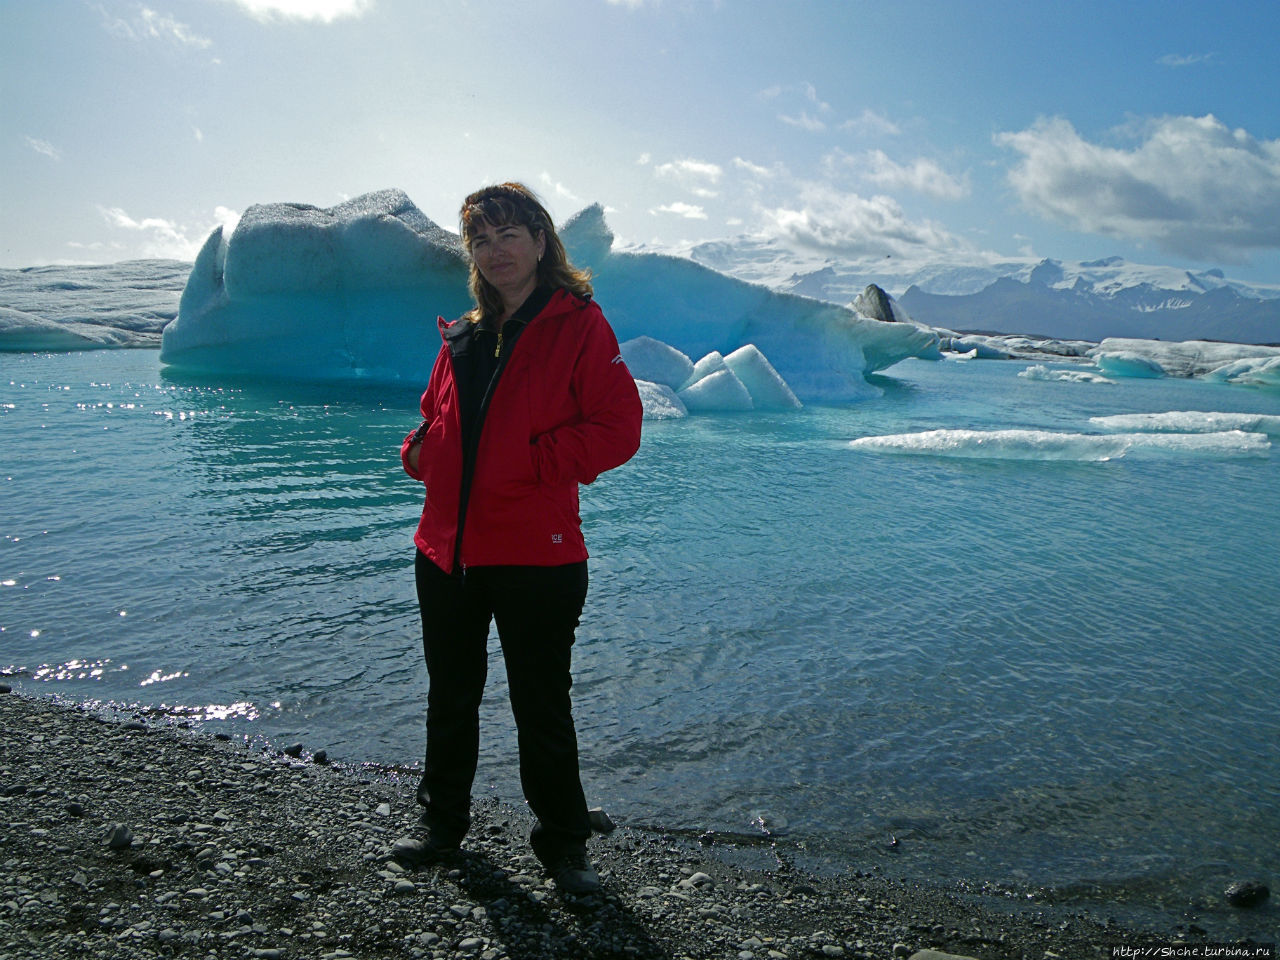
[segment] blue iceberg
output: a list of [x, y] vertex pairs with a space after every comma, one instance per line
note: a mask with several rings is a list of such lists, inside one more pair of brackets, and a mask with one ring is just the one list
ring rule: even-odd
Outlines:
[[[175, 370], [203, 375], [424, 384], [439, 346], [436, 316], [456, 317], [469, 308], [466, 257], [458, 236], [435, 225], [399, 189], [370, 193], [330, 208], [281, 203], [250, 206], [228, 237], [220, 227], [208, 237], [192, 268], [174, 321], [164, 328], [160, 361]], [[686, 391], [685, 406], [708, 409], [798, 406], [800, 399], [855, 399], [875, 392], [864, 377], [909, 357], [939, 357], [938, 337], [931, 329], [911, 322], [871, 319], [848, 307], [770, 290], [671, 255], [617, 251], [598, 204], [572, 217], [560, 233], [576, 264], [592, 269], [597, 296], [621, 342], [647, 336], [690, 358], [721, 355], [713, 384], [667, 384], [673, 392]]]

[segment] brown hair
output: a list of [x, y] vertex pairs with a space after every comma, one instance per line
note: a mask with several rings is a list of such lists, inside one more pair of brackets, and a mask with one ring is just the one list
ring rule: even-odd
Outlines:
[[[519, 182], [509, 182], [483, 188], [469, 195], [464, 201], [460, 211], [461, 236], [468, 255], [478, 225], [481, 221], [493, 227], [515, 224], [526, 226], [535, 239], [540, 231], [545, 238], [545, 249], [537, 268], [537, 280], [539, 285], [565, 289], [579, 298], [589, 298], [593, 293], [589, 271], [575, 268], [569, 261], [563, 245], [556, 232], [549, 214], [533, 192]], [[502, 316], [504, 305], [499, 291], [485, 280], [472, 260], [470, 268], [469, 288], [477, 306], [466, 315], [474, 321]]]

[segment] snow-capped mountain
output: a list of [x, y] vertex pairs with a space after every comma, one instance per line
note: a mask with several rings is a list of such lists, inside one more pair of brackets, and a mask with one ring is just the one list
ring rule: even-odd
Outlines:
[[905, 262], [893, 258], [845, 260], [790, 249], [771, 239], [745, 236], [691, 246], [680, 253], [717, 270], [776, 289], [846, 304], [873, 282], [893, 295], [915, 320], [940, 328], [1040, 335], [1068, 339], [1093, 340], [1115, 337], [1173, 340], [1208, 339], [1255, 343], [1280, 343], [1280, 286], [1251, 285], [1229, 279], [1218, 269], [1195, 273], [1169, 266], [1135, 264], [1118, 257], [1080, 262], [1013, 258], [980, 262]]

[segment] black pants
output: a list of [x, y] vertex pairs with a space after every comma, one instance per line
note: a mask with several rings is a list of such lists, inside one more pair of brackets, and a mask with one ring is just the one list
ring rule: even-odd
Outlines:
[[538, 858], [549, 863], [564, 853], [582, 849], [591, 832], [579, 775], [577, 738], [571, 711], [571, 651], [587, 591], [587, 562], [554, 567], [500, 566], [467, 568], [465, 578], [446, 574], [419, 551], [415, 561], [416, 582], [423, 629], [423, 648], [429, 676], [426, 757], [417, 799], [426, 807], [426, 823], [446, 837], [462, 838], [470, 824], [470, 796], [478, 759], [479, 734], [478, 711], [487, 675], [487, 638], [491, 620], [496, 621], [506, 668], [512, 709], [517, 726], [521, 780], [524, 795], [538, 821], [530, 838]]

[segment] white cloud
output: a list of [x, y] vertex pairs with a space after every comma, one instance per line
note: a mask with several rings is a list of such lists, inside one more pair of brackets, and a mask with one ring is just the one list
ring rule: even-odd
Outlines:
[[558, 181], [554, 181], [548, 172], [544, 171], [540, 176], [540, 181], [545, 188], [552, 190], [555, 196], [574, 203], [582, 203], [582, 200], [568, 188]]
[[863, 110], [861, 116], [845, 121], [840, 125], [842, 130], [846, 130], [865, 135], [885, 135], [896, 136], [900, 134], [901, 130], [899, 126], [884, 116], [868, 108]]
[[724, 170], [717, 164], [690, 159], [686, 159], [662, 164], [654, 168], [655, 175], [667, 179], [673, 180], [693, 195], [705, 199], [714, 198], [718, 192], [712, 188], [718, 184]]
[[1081, 231], [1150, 242], [1168, 252], [1193, 258], [1243, 262], [1249, 251], [1280, 248], [1280, 140], [1260, 141], [1241, 129], [1232, 130], [1212, 115], [1201, 117], [1164, 117], [1148, 122], [1140, 143], [1128, 150], [1086, 142], [1065, 118], [1043, 119], [1024, 131], [998, 134], [994, 142], [1022, 155], [1008, 175], [1008, 180], [1028, 210]]
[[1187, 55], [1167, 54], [1159, 58], [1155, 61], [1163, 66], [1178, 67], [1190, 66], [1208, 62], [1216, 56], [1213, 52], [1206, 54], [1191, 54]]
[[645, 166], [651, 162], [651, 154], [647, 152], [641, 154], [637, 161], [638, 165]]
[[670, 204], [663, 205], [649, 212], [654, 213], [670, 213], [688, 219], [695, 219], [704, 220], [708, 217], [702, 207], [677, 201]]
[[966, 179], [958, 178], [948, 173], [934, 160], [919, 157], [905, 165], [899, 164], [878, 148], [854, 157], [839, 150], [825, 158], [824, 162], [831, 170], [849, 170], [871, 183], [885, 190], [906, 189], [944, 199], [960, 199], [969, 195], [971, 189]]
[[131, 236], [125, 242], [113, 241], [110, 246], [114, 249], [129, 251], [129, 255], [145, 258], [161, 258], [192, 261], [213, 229], [220, 225], [224, 227], [224, 237], [233, 229], [240, 216], [237, 212], [221, 206], [215, 209], [212, 221], [193, 228], [163, 218], [151, 217], [137, 220], [120, 207], [107, 207], [99, 205], [97, 210], [111, 226]]
[[29, 147], [36, 152], [57, 161], [62, 159], [61, 150], [46, 140], [29, 136], [24, 136], [24, 140]]
[[265, 22], [276, 20], [318, 21], [327, 24], [345, 17], [361, 17], [372, 8], [374, 0], [231, 0], [253, 18]]
[[792, 116], [778, 113], [778, 119], [784, 123], [811, 132], [822, 132], [826, 130], [826, 124], [821, 119], [812, 116], [806, 111], [801, 111], [800, 115]]
[[670, 177], [682, 182], [687, 182], [700, 179], [708, 180], [713, 183], [717, 182], [722, 174], [722, 168], [717, 164], [689, 159], [662, 164], [655, 168], [655, 173], [661, 176]]
[[768, 179], [773, 177], [776, 171], [759, 165], [739, 157], [735, 157], [733, 161], [734, 166], [757, 178], [764, 179]]
[[196, 33], [187, 25], [171, 17], [145, 6], [137, 5], [135, 14], [127, 19], [112, 14], [102, 5], [97, 6], [105, 28], [113, 35], [135, 41], [158, 39], [173, 42], [180, 45], [204, 49], [212, 46], [213, 41]]
[[940, 226], [930, 221], [912, 222], [893, 198], [881, 195], [868, 198], [852, 192], [841, 191], [825, 184], [807, 184], [801, 190], [799, 202], [764, 211], [767, 232], [799, 245], [845, 256], [861, 256], [889, 254], [918, 256], [926, 252], [953, 251], [963, 246], [960, 240]]

